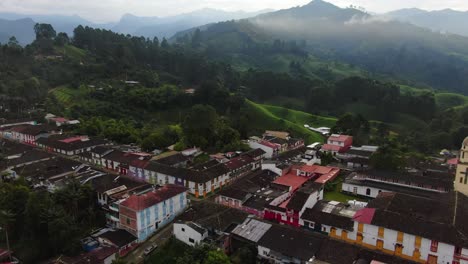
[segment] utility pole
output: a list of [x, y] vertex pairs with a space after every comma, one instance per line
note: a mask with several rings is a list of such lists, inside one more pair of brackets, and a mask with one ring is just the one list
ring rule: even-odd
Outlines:
[[0, 231], [1, 229], [5, 229], [6, 241], [7, 245], [7, 249], [10, 262], [12, 262], [11, 250], [10, 249], [9, 241], [7, 228], [4, 228], [0, 227]]

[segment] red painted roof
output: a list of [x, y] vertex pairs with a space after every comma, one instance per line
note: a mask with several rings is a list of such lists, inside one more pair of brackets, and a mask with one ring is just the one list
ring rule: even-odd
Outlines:
[[68, 122], [69, 120], [65, 118], [61, 117], [58, 117], [50, 119], [55, 122], [59, 122], [61, 123]]
[[[331, 167], [324, 167], [322, 168], [330, 169], [329, 172], [326, 173], [319, 177], [319, 178], [315, 180], [315, 182], [324, 184], [328, 182], [333, 180], [339, 175], [340, 169]], [[324, 169], [323, 171], [325, 171]]]
[[327, 139], [329, 140], [341, 142], [344, 142], [348, 140], [348, 139], [352, 139], [352, 136], [344, 135], [332, 135]]
[[354, 221], [361, 223], [367, 224], [371, 224], [373, 218], [376, 210], [375, 208], [364, 208], [356, 212], [353, 218]]
[[59, 140], [60, 142], [69, 143], [77, 141], [81, 141], [82, 139], [86, 139], [89, 137], [85, 136], [78, 136], [74, 137], [68, 138], [60, 140]]
[[337, 145], [325, 144], [322, 146], [322, 150], [329, 151], [340, 151], [342, 147]]
[[137, 212], [153, 206], [161, 202], [177, 195], [186, 191], [186, 188], [182, 186], [169, 184], [162, 187], [153, 191], [144, 194], [138, 195], [134, 194], [128, 198], [123, 202], [120, 205], [131, 209]]
[[301, 171], [312, 173], [323, 174], [329, 173], [335, 168], [322, 166], [316, 165], [304, 165], [299, 168], [297, 168]]
[[262, 141], [260, 142], [259, 143], [259, 144], [269, 147], [273, 149], [276, 149], [280, 147], [279, 145], [266, 141]]
[[289, 186], [293, 189], [290, 191], [295, 191], [300, 188], [303, 184], [309, 180], [309, 178], [295, 175], [293, 174], [287, 174], [285, 175], [280, 177], [276, 179], [273, 183], [279, 184], [282, 185]]
[[459, 162], [458, 158], [454, 158], [449, 160], [448, 159], [447, 164], [452, 165], [457, 165]]

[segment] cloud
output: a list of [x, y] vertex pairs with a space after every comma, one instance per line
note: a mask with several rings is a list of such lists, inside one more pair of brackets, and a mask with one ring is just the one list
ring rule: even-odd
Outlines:
[[393, 19], [389, 17], [384, 15], [378, 16], [364, 16], [358, 15], [360, 16], [354, 15], [350, 20], [345, 22], [345, 25], [357, 25], [370, 24], [378, 22], [388, 22], [392, 20]]
[[[53, 14], [72, 15], [76, 14], [88, 19], [95, 21], [113, 21], [118, 20], [124, 13], [130, 13], [141, 16], [168, 16], [188, 12], [207, 7], [231, 11], [238, 10], [252, 11], [269, 8], [274, 9], [280, 9], [307, 4], [311, 0], [195, 0], [0, 0], [0, 12], [14, 12], [28, 14]], [[468, 10], [468, 1], [464, 0], [356, 0], [327, 0], [342, 7], [352, 5], [364, 7], [368, 11], [384, 12], [396, 9], [403, 8], [415, 7], [432, 10], [450, 8], [462, 10]]]

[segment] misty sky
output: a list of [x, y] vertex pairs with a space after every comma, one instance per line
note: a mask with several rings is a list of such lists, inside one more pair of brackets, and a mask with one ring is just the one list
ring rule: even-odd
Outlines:
[[[237, 10], [254, 11], [268, 8], [275, 9], [280, 9], [307, 4], [311, 0], [0, 0], [0, 12], [13, 12], [29, 14], [58, 14], [69, 15], [76, 14], [93, 21], [98, 22], [106, 22], [118, 20], [122, 14], [129, 13], [141, 16], [167, 16], [191, 11], [203, 8], [212, 8], [233, 11]], [[327, 0], [337, 5], [344, 7], [351, 4], [364, 7], [368, 11], [380, 13], [402, 8], [415, 7], [430, 10], [435, 10], [449, 8], [466, 11], [468, 8], [468, 0]]]

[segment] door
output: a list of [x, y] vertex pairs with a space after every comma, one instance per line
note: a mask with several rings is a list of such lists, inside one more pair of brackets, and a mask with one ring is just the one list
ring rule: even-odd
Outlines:
[[400, 244], [396, 244], [395, 247], [395, 252], [397, 255], [402, 254], [402, 250], [403, 246]]
[[384, 244], [383, 240], [377, 240], [377, 249], [383, 249], [383, 244]]
[[426, 263], [431, 264], [437, 264], [437, 260], [438, 260], [437, 256], [429, 255], [428, 258], [428, 262]]

